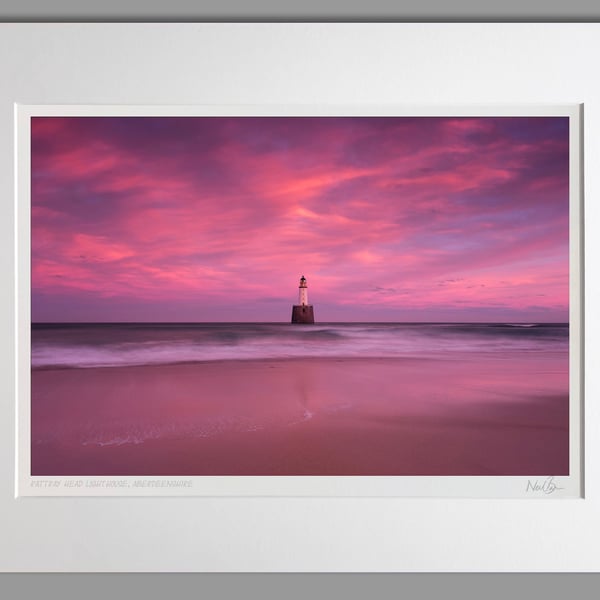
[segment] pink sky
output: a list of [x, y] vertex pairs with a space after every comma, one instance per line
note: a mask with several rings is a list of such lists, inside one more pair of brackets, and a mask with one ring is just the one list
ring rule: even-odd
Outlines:
[[568, 321], [568, 118], [80, 118], [37, 117], [32, 119], [32, 321], [289, 321], [301, 274], [306, 276], [317, 321]]

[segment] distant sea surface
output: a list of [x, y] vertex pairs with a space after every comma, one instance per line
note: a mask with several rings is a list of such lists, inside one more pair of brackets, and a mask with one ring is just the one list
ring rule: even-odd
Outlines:
[[235, 360], [282, 359], [318, 357], [341, 358], [390, 358], [397, 357], [442, 358], [452, 353], [491, 354], [503, 355], [513, 352], [538, 353], [568, 353], [569, 328], [567, 323], [325, 323], [311, 325], [300, 325], [265, 323], [205, 323], [49, 324], [33, 323], [32, 328], [31, 368], [80, 368], [152, 365]]

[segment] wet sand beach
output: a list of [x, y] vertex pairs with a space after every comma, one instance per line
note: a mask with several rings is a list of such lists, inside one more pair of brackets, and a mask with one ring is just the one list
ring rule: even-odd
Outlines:
[[90, 368], [41, 368], [32, 370], [32, 475], [499, 475], [564, 475], [568, 473], [568, 375], [564, 352], [542, 354], [455, 353], [449, 358], [305, 358], [274, 360], [237, 360], [184, 364]]

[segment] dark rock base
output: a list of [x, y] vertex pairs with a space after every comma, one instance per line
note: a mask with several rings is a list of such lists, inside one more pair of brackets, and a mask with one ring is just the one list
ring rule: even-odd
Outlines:
[[312, 305], [295, 305], [293, 306], [291, 323], [296, 324], [314, 324], [314, 313]]

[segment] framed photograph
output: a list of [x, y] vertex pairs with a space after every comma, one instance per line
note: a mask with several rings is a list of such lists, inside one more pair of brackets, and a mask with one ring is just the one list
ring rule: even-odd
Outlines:
[[360, 495], [569, 497], [581, 495], [580, 430], [580, 106], [571, 106], [410, 109], [175, 107], [17, 106], [18, 179], [17, 220], [31, 250], [18, 256], [31, 264], [30, 305], [20, 312], [19, 329], [32, 341], [19, 352], [19, 495], [223, 494]]
[[1, 512], [6, 518], [1, 567], [11, 571], [582, 571], [600, 568], [591, 544], [600, 531], [598, 409], [589, 401], [599, 389], [591, 365], [597, 355], [593, 303], [598, 277], [588, 268], [597, 249], [595, 196], [600, 180], [592, 166], [600, 159], [600, 84], [589, 76], [600, 47], [597, 25], [421, 24], [27, 24], [2, 26], [7, 79], [0, 93], [2, 143], [0, 188], [5, 198], [6, 257], [14, 256], [14, 293], [2, 299], [14, 325], [5, 341], [6, 401], [2, 406]]

